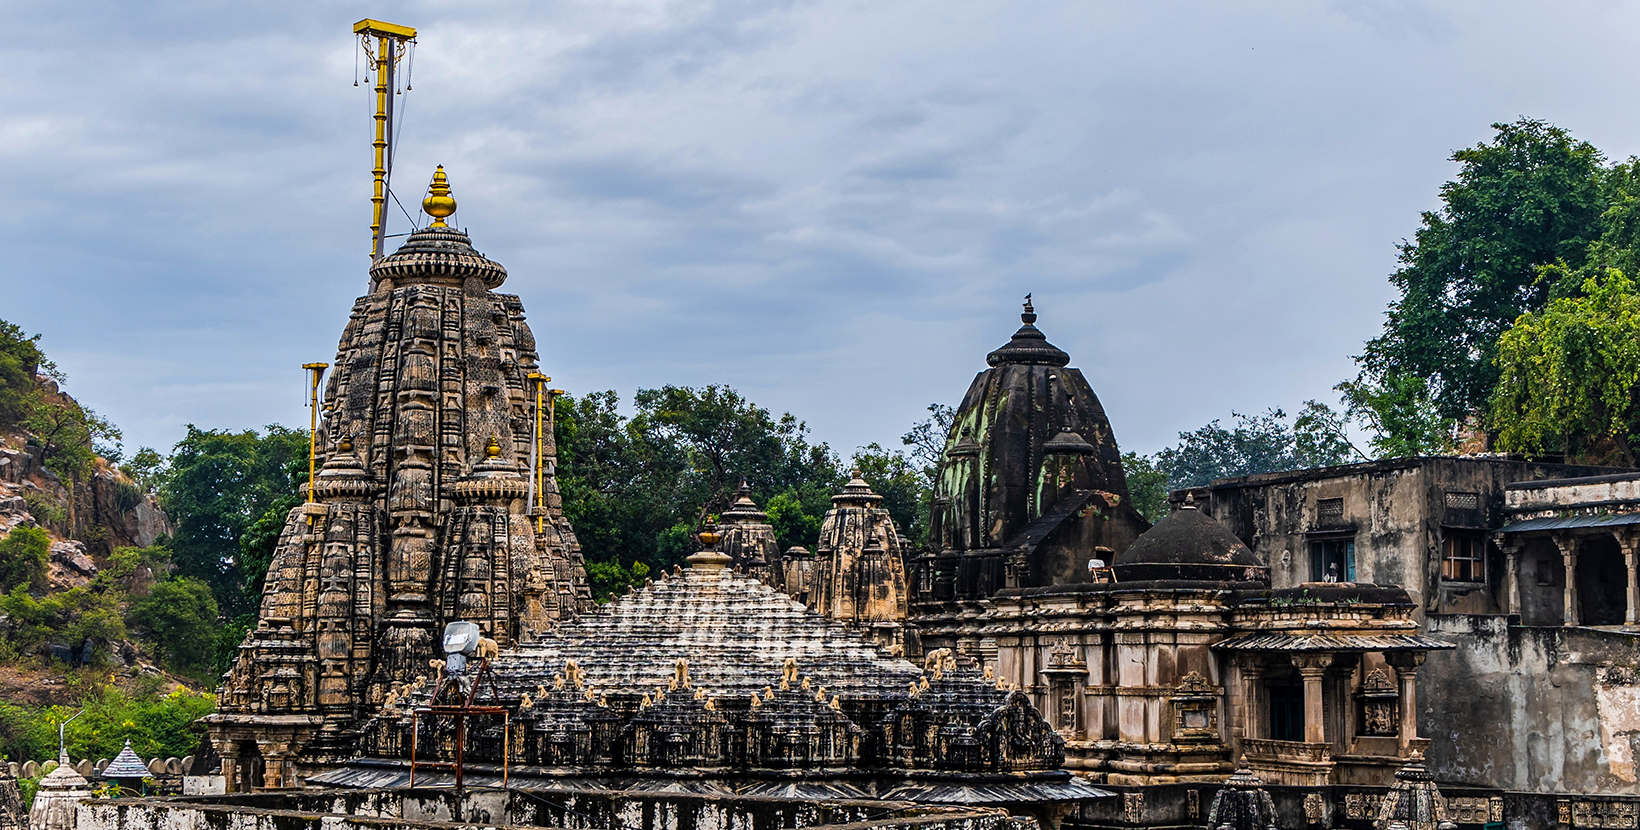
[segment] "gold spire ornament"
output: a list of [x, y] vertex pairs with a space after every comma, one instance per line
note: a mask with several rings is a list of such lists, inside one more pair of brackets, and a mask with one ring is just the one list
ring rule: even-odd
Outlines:
[[429, 227], [448, 227], [444, 219], [453, 214], [457, 207], [456, 201], [450, 194], [450, 188], [444, 168], [440, 165], [436, 170], [429, 187], [429, 195], [422, 201], [422, 209], [435, 219]]

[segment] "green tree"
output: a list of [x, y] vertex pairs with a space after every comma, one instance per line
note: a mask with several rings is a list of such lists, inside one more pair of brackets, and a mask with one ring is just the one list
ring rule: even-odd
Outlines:
[[146, 494], [156, 494], [164, 480], [166, 471], [167, 459], [151, 447], [141, 447], [121, 468], [137, 485]]
[[247, 588], [261, 585], [267, 561], [245, 563], [241, 537], [279, 500], [297, 493], [306, 476], [308, 433], [271, 424], [263, 434], [253, 430], [236, 432], [199, 429], [190, 423], [187, 433], [174, 449], [161, 490], [161, 502], [177, 523], [171, 546], [178, 575], [200, 579], [210, 586], [220, 608], [231, 616], [254, 610], [257, 595]]
[[649, 566], [642, 562], [633, 562], [629, 568], [623, 568], [617, 560], [606, 562], [588, 562], [587, 567], [588, 586], [594, 601], [601, 604], [607, 602], [612, 594], [617, 595], [624, 593], [633, 587], [643, 584], [651, 572]]
[[8, 592], [19, 587], [27, 591], [39, 593], [45, 590], [49, 556], [50, 540], [45, 531], [35, 527], [17, 526], [0, 540], [0, 591]]
[[196, 676], [206, 675], [213, 668], [217, 651], [218, 606], [209, 586], [198, 578], [185, 577], [160, 582], [154, 585], [148, 595], [132, 602], [127, 619], [134, 626], [144, 632], [164, 665], [181, 673]]
[[[1353, 387], [1345, 390], [1352, 411], [1371, 413], [1369, 418], [1388, 431], [1385, 446], [1426, 446], [1433, 431], [1421, 415], [1425, 403], [1449, 426], [1486, 411], [1500, 372], [1496, 363], [1498, 337], [1522, 314], [1543, 308], [1552, 284], [1539, 278], [1539, 267], [1563, 262], [1571, 270], [1583, 266], [1591, 243], [1601, 236], [1599, 221], [1605, 209], [1603, 157], [1596, 148], [1543, 121], [1524, 119], [1494, 126], [1494, 140], [1452, 154], [1460, 168], [1457, 178], [1440, 188], [1441, 208], [1425, 213], [1413, 241], [1400, 245], [1400, 267], [1390, 279], [1402, 296], [1389, 307], [1383, 335], [1369, 342], [1358, 360], [1362, 370]], [[1410, 434], [1394, 432], [1405, 426]]]
[[934, 486], [937, 469], [943, 460], [947, 437], [956, 414], [954, 408], [941, 403], [932, 403], [927, 406], [928, 418], [915, 424], [901, 439], [903, 445], [908, 446], [911, 459], [921, 470], [930, 489]]
[[1493, 397], [1491, 414], [1501, 449], [1534, 454], [1557, 450], [1586, 462], [1636, 465], [1635, 443], [1640, 432], [1640, 298], [1633, 281], [1618, 269], [1608, 269], [1601, 275], [1589, 277], [1581, 287], [1581, 296], [1556, 299], [1541, 311], [1524, 315], [1500, 338], [1498, 362], [1502, 377]]
[[37, 345], [41, 335], [29, 335], [16, 325], [0, 319], [0, 428], [11, 428], [19, 425], [28, 414], [36, 386], [35, 373], [43, 371], [49, 374], [55, 371], [55, 366], [48, 361]]
[[[0, 701], [0, 752], [8, 759], [18, 761], [56, 759], [58, 724], [68, 720], [65, 737], [70, 755], [75, 758], [109, 758], [118, 753], [127, 739], [131, 739], [133, 750], [143, 757], [181, 757], [191, 754], [198, 745], [203, 727], [197, 721], [214, 710], [215, 700], [212, 694], [180, 688], [162, 695], [157, 685], [128, 692], [107, 684], [90, 690], [73, 706], [29, 706]], [[69, 722], [78, 709], [85, 713]]]
[[1132, 452], [1122, 454], [1122, 463], [1134, 508], [1148, 521], [1155, 523], [1168, 514], [1168, 473], [1157, 467], [1152, 458]]
[[1335, 389], [1340, 392], [1348, 418], [1361, 425], [1370, 435], [1369, 444], [1375, 456], [1387, 458], [1437, 455], [1449, 452], [1454, 448], [1453, 432], [1457, 422], [1441, 414], [1430, 395], [1430, 387], [1422, 378], [1400, 373], [1387, 373], [1372, 380], [1360, 379], [1341, 383]]
[[1271, 409], [1255, 417], [1232, 412], [1234, 428], [1224, 427], [1217, 419], [1194, 431], [1179, 433], [1179, 443], [1155, 454], [1154, 468], [1167, 473], [1168, 489], [1202, 486], [1216, 479], [1340, 464], [1355, 460], [1352, 449], [1340, 435], [1329, 435], [1323, 417], [1312, 406], [1325, 410], [1325, 406], [1308, 404], [1302, 430], [1288, 423], [1286, 414], [1279, 409]]
[[703, 518], [726, 509], [743, 476], [752, 485], [753, 497], [767, 510], [781, 494], [792, 494], [782, 505], [824, 503], [841, 483], [836, 456], [826, 445], [809, 445], [804, 424], [788, 414], [777, 416], [747, 400], [726, 386], [668, 387], [637, 392], [635, 414], [629, 419], [619, 412], [619, 397], [612, 391], [559, 397], [555, 404], [555, 431], [559, 461], [557, 476], [566, 515], [574, 525], [590, 568], [591, 563], [642, 562], [651, 567], [669, 567], [696, 549], [694, 534]]

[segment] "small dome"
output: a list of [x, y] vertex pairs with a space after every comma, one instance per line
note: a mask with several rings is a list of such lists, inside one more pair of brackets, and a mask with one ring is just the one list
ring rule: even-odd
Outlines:
[[1055, 437], [1044, 443], [1043, 450], [1048, 453], [1056, 453], [1078, 455], [1092, 455], [1097, 453], [1097, 448], [1090, 444], [1079, 434], [1067, 429], [1058, 433]]
[[467, 278], [476, 277], [488, 288], [494, 290], [506, 280], [507, 272], [503, 266], [486, 258], [472, 247], [470, 237], [451, 227], [427, 227], [411, 233], [404, 245], [372, 266], [369, 271], [373, 280], [391, 279], [399, 285], [422, 283], [460, 286]]
[[861, 471], [857, 468], [851, 471], [851, 479], [845, 486], [842, 492], [833, 496], [832, 500], [834, 507], [874, 507], [881, 503], [883, 498], [872, 491], [867, 483], [863, 480]]
[[987, 363], [993, 367], [1008, 364], [1042, 364], [1061, 367], [1068, 365], [1070, 359], [1067, 353], [1047, 342], [1045, 335], [1033, 325], [1037, 317], [1028, 298], [1021, 316], [1023, 324], [1007, 344], [987, 355]]
[[1226, 528], [1190, 504], [1173, 512], [1137, 538], [1131, 546], [1118, 557], [1115, 566], [1119, 581], [1146, 580], [1198, 580], [1227, 581], [1268, 580], [1268, 570], [1245, 544]]

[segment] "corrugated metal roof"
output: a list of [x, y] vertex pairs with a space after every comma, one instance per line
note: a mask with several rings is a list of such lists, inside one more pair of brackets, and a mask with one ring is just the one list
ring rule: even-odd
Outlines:
[[1564, 517], [1530, 519], [1505, 525], [1496, 532], [1511, 533], [1590, 527], [1602, 527], [1640, 524], [1640, 513], [1627, 513], [1604, 515], [1583, 515]]
[[1442, 650], [1455, 648], [1452, 644], [1413, 634], [1386, 633], [1376, 634], [1335, 634], [1331, 633], [1299, 634], [1284, 632], [1252, 632], [1234, 636], [1213, 645], [1214, 649], [1241, 651], [1375, 651]]

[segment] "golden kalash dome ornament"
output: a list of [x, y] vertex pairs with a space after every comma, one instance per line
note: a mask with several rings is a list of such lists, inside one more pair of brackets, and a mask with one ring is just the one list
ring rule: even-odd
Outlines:
[[429, 187], [429, 193], [422, 202], [422, 209], [435, 219], [428, 227], [449, 227], [444, 220], [457, 210], [457, 202], [452, 196], [447, 177], [443, 167], [438, 165]]

